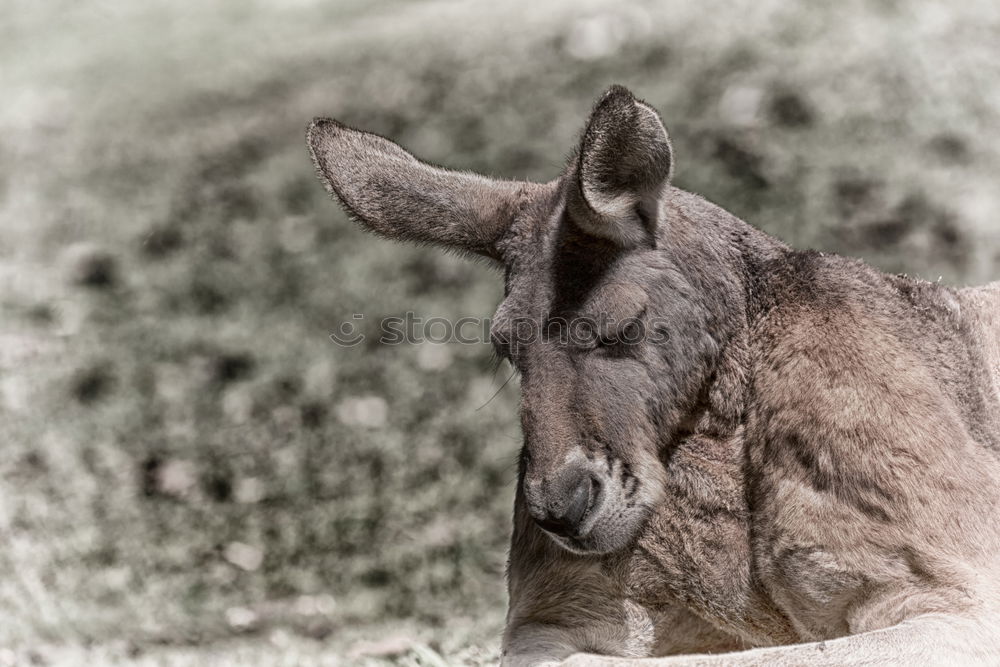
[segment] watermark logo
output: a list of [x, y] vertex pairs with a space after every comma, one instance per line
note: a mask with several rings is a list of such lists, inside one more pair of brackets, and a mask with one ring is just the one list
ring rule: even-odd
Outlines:
[[589, 348], [601, 346], [633, 346], [645, 342], [656, 344], [667, 340], [665, 321], [636, 317], [617, 320], [606, 314], [585, 317], [540, 319], [527, 317], [506, 319], [499, 323], [487, 318], [465, 317], [454, 320], [442, 317], [424, 317], [408, 312], [401, 316], [382, 317], [378, 322], [377, 333], [367, 333], [363, 325], [366, 318], [364, 314], [354, 314], [329, 334], [330, 339], [339, 346], [354, 347], [366, 341], [370, 335], [377, 335], [378, 344], [390, 346], [429, 343], [455, 343], [468, 345], [490, 343], [513, 350], [540, 341], [552, 342], [578, 348]]
[[364, 314], [352, 314], [352, 321], [345, 321], [341, 323], [337, 330], [329, 334], [330, 339], [335, 343], [343, 347], [353, 347], [363, 343], [366, 337], [361, 331], [360, 324], [364, 319]]

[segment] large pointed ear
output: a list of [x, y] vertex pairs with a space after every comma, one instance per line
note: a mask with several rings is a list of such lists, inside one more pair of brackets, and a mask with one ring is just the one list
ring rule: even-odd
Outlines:
[[346, 209], [369, 230], [391, 239], [433, 244], [501, 260], [497, 244], [511, 224], [521, 199], [531, 193], [536, 184], [497, 180], [474, 174], [452, 171], [424, 163], [390, 140], [377, 135], [349, 128], [332, 119], [315, 119], [308, 130], [307, 141], [317, 172], [328, 191], [337, 197]]
[[667, 132], [658, 114], [651, 106], [637, 99], [625, 88], [615, 84], [599, 99], [589, 120], [575, 162], [575, 179], [569, 189], [568, 204], [571, 217], [585, 232], [611, 240], [624, 247], [654, 244], [661, 206], [667, 194], [673, 165], [672, 151]]

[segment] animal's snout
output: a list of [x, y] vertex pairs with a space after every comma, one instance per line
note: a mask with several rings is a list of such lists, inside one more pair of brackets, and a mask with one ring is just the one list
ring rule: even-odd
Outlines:
[[573, 537], [579, 535], [588, 513], [600, 491], [600, 482], [586, 469], [581, 467], [566, 471], [553, 483], [544, 485], [546, 487], [541, 494], [529, 494], [536, 496], [529, 499], [529, 511], [539, 526], [548, 532], [565, 537]]
[[[641, 479], [630, 471], [629, 467], [622, 459], [610, 458], [599, 452], [588, 453], [581, 448], [574, 448], [560, 458], [539, 456], [532, 457], [526, 449], [522, 459], [520, 508], [560, 547], [577, 554], [605, 554], [625, 547], [635, 535], [659, 497], [647, 491]], [[649, 476], [656, 480], [654, 468]]]

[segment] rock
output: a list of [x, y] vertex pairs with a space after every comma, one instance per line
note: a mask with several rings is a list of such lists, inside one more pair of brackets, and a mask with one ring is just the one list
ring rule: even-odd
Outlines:
[[183, 460], [168, 460], [157, 466], [155, 470], [155, 489], [159, 494], [171, 497], [182, 498], [189, 496], [195, 488], [197, 481], [197, 473], [195, 465], [189, 461]]
[[259, 617], [252, 609], [237, 606], [228, 608], [225, 612], [226, 623], [233, 629], [240, 632], [245, 632], [254, 630], [258, 625], [259, 621]]
[[579, 18], [571, 24], [569, 32], [566, 38], [565, 49], [570, 56], [579, 60], [589, 61], [608, 57], [617, 53], [628, 36], [627, 26], [621, 18], [611, 13]]
[[424, 343], [418, 347], [417, 354], [417, 363], [422, 370], [431, 371], [438, 371], [446, 369], [451, 365], [452, 359], [452, 353], [451, 349], [447, 344], [437, 343]]
[[224, 548], [223, 556], [227, 561], [245, 571], [256, 571], [262, 565], [264, 556], [262, 550], [257, 547], [240, 542], [232, 542]]
[[248, 390], [241, 387], [237, 387], [226, 391], [222, 399], [222, 410], [229, 420], [237, 424], [243, 424], [248, 422], [253, 413], [254, 403], [253, 397]]
[[334, 624], [329, 619], [322, 617], [313, 617], [304, 622], [298, 630], [300, 635], [319, 641], [323, 640], [330, 636], [334, 632], [335, 628]]
[[277, 647], [284, 649], [291, 645], [292, 637], [287, 630], [280, 628], [275, 628], [270, 634], [268, 639], [270, 643]]
[[265, 496], [265, 490], [264, 485], [259, 479], [252, 477], [241, 479], [236, 483], [234, 494], [236, 502], [243, 504], [255, 504], [261, 501]]
[[317, 230], [312, 218], [305, 216], [289, 216], [280, 223], [279, 232], [279, 242], [285, 251], [294, 254], [304, 252], [315, 247], [317, 240]]
[[564, 47], [569, 56], [579, 60], [590, 61], [611, 57], [619, 53], [628, 43], [645, 39], [650, 33], [651, 19], [648, 13], [639, 6], [622, 3], [615, 10], [578, 18], [570, 24], [564, 43]]
[[383, 426], [387, 422], [388, 409], [387, 402], [382, 398], [377, 396], [350, 397], [337, 404], [336, 412], [338, 419], [346, 425], [376, 428]]
[[727, 87], [719, 99], [718, 108], [720, 117], [725, 123], [736, 126], [746, 127], [758, 124], [764, 93], [760, 87], [743, 84], [735, 84]]
[[394, 635], [380, 639], [357, 643], [350, 650], [348, 655], [351, 659], [370, 658], [390, 659], [399, 657], [409, 652], [417, 643], [414, 638], [404, 635]]

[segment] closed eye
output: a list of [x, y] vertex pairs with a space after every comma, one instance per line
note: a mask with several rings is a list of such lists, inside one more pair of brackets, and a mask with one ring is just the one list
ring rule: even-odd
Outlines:
[[492, 331], [490, 335], [490, 339], [494, 352], [495, 356], [502, 360], [513, 362], [513, 350], [511, 336], [499, 331]]
[[602, 331], [597, 338], [595, 349], [603, 349], [611, 352], [620, 353], [625, 352], [642, 342], [645, 338], [645, 325], [644, 321], [645, 309], [638, 314]]

